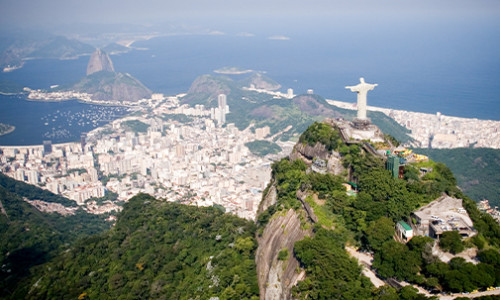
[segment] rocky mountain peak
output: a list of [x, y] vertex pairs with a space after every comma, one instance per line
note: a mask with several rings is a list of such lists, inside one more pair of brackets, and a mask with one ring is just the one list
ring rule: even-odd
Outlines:
[[99, 49], [98, 49], [90, 56], [89, 63], [88, 62], [86, 75], [89, 75], [97, 72], [104, 71], [114, 72], [114, 68], [111, 60], [109, 56], [103, 51]]

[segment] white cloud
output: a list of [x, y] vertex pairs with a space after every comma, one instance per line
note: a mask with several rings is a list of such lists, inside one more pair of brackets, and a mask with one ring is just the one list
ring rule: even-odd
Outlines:
[[254, 37], [255, 35], [256, 34], [245, 32], [241, 32], [235, 35], [238, 35], [236, 36], [245, 37]]
[[224, 35], [227, 34], [221, 31], [213, 30], [207, 33], [210, 35]]
[[272, 35], [274, 36], [269, 36], [268, 39], [271, 40], [290, 40], [290, 37], [289, 37], [282, 35]]

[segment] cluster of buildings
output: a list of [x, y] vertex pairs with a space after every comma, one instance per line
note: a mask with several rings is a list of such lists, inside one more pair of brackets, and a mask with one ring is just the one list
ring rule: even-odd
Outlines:
[[87, 93], [83, 93], [70, 91], [64, 91], [46, 92], [39, 89], [37, 90], [33, 90], [28, 88], [24, 88], [25, 92], [29, 92], [28, 99], [35, 100], [57, 101], [61, 101], [71, 99], [79, 99], [85, 101], [92, 102], [91, 96], [93, 95]]
[[489, 214], [500, 223], [500, 211], [498, 210], [498, 206], [492, 207], [490, 206], [489, 202], [490, 201], [486, 199], [477, 203], [478, 209], [481, 211]]
[[[441, 148], [480, 147], [500, 149], [500, 121], [484, 120], [447, 116], [440, 113], [432, 114], [382, 108], [368, 106], [368, 110], [375, 111], [380, 111], [392, 118], [401, 125], [411, 130], [410, 136], [415, 140], [413, 146], [424, 148]], [[326, 100], [331, 104], [342, 108], [351, 109], [356, 109], [356, 104], [332, 100]]]
[[[243, 218], [254, 218], [261, 195], [270, 178], [270, 164], [278, 156], [257, 157], [248, 150], [244, 143], [266, 138], [270, 132], [269, 127], [240, 131], [232, 124], [225, 124], [225, 115], [228, 111], [225, 95], [220, 95], [215, 113], [201, 106], [195, 107], [190, 119], [184, 123], [169, 119], [169, 115], [179, 114], [180, 107], [172, 105], [173, 101], [163, 101], [152, 106], [154, 112], [131, 117], [116, 120], [104, 127], [98, 128], [84, 135], [79, 143], [53, 145], [48, 141], [38, 146], [18, 146], [0, 147], [0, 171], [9, 176], [41, 187], [65, 196], [94, 213], [102, 213], [121, 209], [113, 201], [97, 204], [93, 198], [99, 198], [110, 192], [115, 193], [118, 201], [125, 201], [142, 191], [159, 198], [199, 206], [219, 205]], [[147, 128], [146, 132], [135, 131], [127, 126], [131, 120], [145, 124]]]
[[[74, 201], [79, 205], [85, 205], [86, 200], [93, 198], [99, 198], [105, 196], [105, 188], [99, 180], [97, 169], [94, 166], [94, 159], [91, 152], [85, 152], [80, 143], [70, 143], [54, 145], [47, 141], [43, 145], [35, 146], [2, 146], [0, 154], [0, 171], [5, 174], [17, 180], [26, 182], [46, 189], [56, 194], [60, 194]], [[102, 213], [109, 212], [118, 208], [106, 209], [99, 208], [90, 211], [93, 213]], [[57, 207], [56, 211], [60, 211]]]
[[390, 110], [388, 115], [402, 125], [411, 130], [411, 137], [417, 141], [416, 146], [424, 148], [445, 148], [476, 147], [482, 147], [500, 149], [500, 122], [491, 120], [482, 120], [445, 116], [438, 112], [436, 115], [394, 110]]

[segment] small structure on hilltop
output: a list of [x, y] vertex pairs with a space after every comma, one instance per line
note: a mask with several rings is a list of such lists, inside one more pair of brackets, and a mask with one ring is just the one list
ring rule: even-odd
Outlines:
[[466, 210], [463, 208], [462, 199], [458, 199], [445, 195], [412, 213], [412, 216], [415, 220], [414, 229], [414, 235], [429, 236], [433, 238], [438, 238], [446, 231], [458, 231], [462, 237], [471, 237], [477, 233], [473, 226], [473, 224]]
[[399, 221], [396, 225], [396, 236], [397, 240], [407, 243], [414, 235], [413, 230], [407, 223], [403, 221]]

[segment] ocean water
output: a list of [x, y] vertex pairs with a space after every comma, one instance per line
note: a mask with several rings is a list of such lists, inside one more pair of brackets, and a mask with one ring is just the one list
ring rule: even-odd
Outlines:
[[500, 96], [498, 92], [500, 77], [500, 39], [494, 39], [481, 27], [460, 32], [446, 28], [434, 33], [424, 34], [416, 30], [403, 34], [389, 30], [376, 36], [369, 36], [362, 39], [353, 39], [346, 33], [297, 34], [291, 35], [289, 40], [270, 40], [265, 36], [244, 37], [224, 35], [216, 36], [184, 36], [160, 37], [147, 41], [137, 42], [134, 46], [148, 49], [111, 57], [118, 71], [129, 72], [155, 91], [170, 94], [186, 92], [195, 78], [202, 74], [212, 74], [213, 70], [226, 66], [232, 66], [266, 72], [266, 75], [280, 83], [283, 91], [292, 87], [296, 94], [304, 93], [309, 89], [326, 98], [351, 102], [356, 102], [356, 95], [344, 87], [359, 83], [359, 78], [364, 77], [368, 83], [379, 83], [376, 88], [368, 94], [368, 105], [430, 113], [440, 112], [447, 115], [472, 118], [500, 120]]
[[38, 145], [43, 143], [43, 140], [51, 140], [53, 144], [75, 141], [80, 141], [80, 133], [90, 131], [126, 114], [128, 110], [124, 107], [91, 105], [74, 100], [70, 100], [61, 102], [48, 102], [28, 101], [24, 97], [0, 95], [0, 122], [10, 124], [16, 127], [12, 133], [0, 136], [0, 145]]
[[[140, 80], [153, 91], [170, 95], [186, 92], [197, 77], [203, 74], [212, 74], [215, 69], [228, 66], [260, 71], [281, 84], [283, 91], [291, 87], [297, 95], [305, 92], [309, 89], [326, 98], [350, 102], [356, 102], [356, 94], [346, 90], [344, 86], [357, 84], [362, 76], [367, 82], [379, 85], [368, 94], [368, 105], [428, 113], [440, 112], [446, 115], [472, 118], [500, 120], [500, 97], [498, 91], [500, 79], [500, 31], [498, 21], [470, 22], [459, 20], [455, 22], [428, 22], [405, 25], [366, 26], [362, 28], [353, 21], [338, 23], [318, 31], [285, 26], [276, 34], [283, 34], [287, 39], [269, 39], [269, 33], [258, 32], [254, 35], [239, 36], [236, 31], [220, 35], [186, 35], [157, 37], [146, 41], [137, 42], [132, 46], [143, 49], [111, 56], [116, 71], [129, 73]], [[40, 103], [0, 96], [0, 122], [14, 124], [17, 128], [13, 134], [0, 137], [0, 144], [38, 144], [54, 131], [66, 126], [71, 135], [55, 134], [53, 142], [78, 139], [79, 132], [88, 131], [91, 127], [70, 124], [63, 117], [56, 119], [54, 126], [48, 125], [44, 117], [60, 111], [84, 112], [92, 106], [74, 101], [59, 103]], [[73, 60], [57, 60], [51, 59], [27, 61], [23, 68], [12, 72], [0, 74], [0, 80], [11, 80], [32, 88], [47, 88], [51, 85], [61, 85], [76, 82], [85, 75], [88, 56]]]

